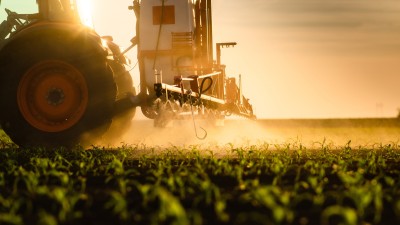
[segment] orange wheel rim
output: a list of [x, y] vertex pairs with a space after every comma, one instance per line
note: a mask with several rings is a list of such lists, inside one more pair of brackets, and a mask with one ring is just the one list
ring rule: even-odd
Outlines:
[[88, 101], [88, 91], [85, 78], [82, 73], [73, 66], [65, 62], [56, 60], [47, 60], [39, 63], [30, 68], [23, 76], [18, 86], [17, 96], [17, 100], [20, 111], [29, 124], [38, 129], [47, 132], [59, 132], [70, 128], [76, 124], [82, 117], [87, 107]]

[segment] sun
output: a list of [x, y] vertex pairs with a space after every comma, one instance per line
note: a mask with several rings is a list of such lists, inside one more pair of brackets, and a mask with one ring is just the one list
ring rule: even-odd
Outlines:
[[80, 18], [82, 23], [87, 26], [93, 28], [94, 24], [93, 25], [92, 8], [92, 0], [77, 0], [77, 6]]

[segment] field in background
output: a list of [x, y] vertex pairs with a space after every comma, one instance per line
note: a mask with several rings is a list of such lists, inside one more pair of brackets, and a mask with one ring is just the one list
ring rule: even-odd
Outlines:
[[396, 118], [373, 118], [369, 119], [312, 119], [278, 120], [265, 120], [259, 121], [260, 126], [267, 128], [268, 132], [273, 133], [277, 141], [288, 141], [297, 139], [306, 145], [311, 145], [316, 142], [320, 142], [324, 140], [327, 144], [338, 145], [346, 145], [350, 140], [353, 146], [373, 147], [374, 145], [387, 144], [395, 144], [399, 142], [400, 138], [400, 119]]
[[[400, 137], [400, 119], [390, 118], [385, 119], [304, 119], [282, 120], [258, 120], [254, 121], [246, 120], [226, 120], [224, 127], [216, 127], [203, 121], [196, 121], [198, 135], [201, 136], [205, 133], [198, 127], [202, 127], [207, 131], [207, 136], [206, 140], [197, 140], [193, 125], [191, 121], [175, 121], [175, 124], [171, 127], [160, 129], [155, 129], [151, 120], [134, 120], [124, 136], [112, 143], [115, 147], [123, 144], [143, 144], [149, 146], [173, 146], [200, 145], [205, 147], [232, 144], [236, 146], [241, 146], [258, 145], [267, 143], [272, 145], [298, 142], [310, 148], [319, 147], [319, 143], [335, 145], [344, 145], [351, 141], [352, 146], [372, 147], [381, 144], [394, 144], [398, 142]], [[109, 146], [110, 143], [103, 143], [102, 146]]]
[[[207, 138], [204, 140], [199, 140], [196, 136], [194, 126], [191, 120], [179, 121], [175, 121], [171, 126], [164, 128], [153, 128], [153, 120], [133, 120], [130, 124], [126, 124], [120, 129], [125, 129], [125, 134], [114, 136], [110, 141], [101, 141], [92, 144], [95, 146], [109, 148], [131, 145], [138, 145], [164, 147], [196, 145], [206, 148], [216, 146], [220, 146], [233, 145], [238, 146], [261, 145], [268, 144], [272, 146], [293, 143], [301, 144], [308, 148], [317, 148], [322, 144], [336, 146], [342, 146], [346, 144], [350, 141], [353, 147], [359, 146], [369, 148], [379, 145], [396, 144], [400, 141], [400, 119], [396, 118], [374, 118], [370, 119], [271, 119], [257, 120], [253, 121], [240, 119], [236, 120], [226, 120], [225, 125], [221, 127], [215, 126], [208, 122], [200, 120], [196, 120], [196, 127], [198, 136], [203, 136], [207, 131]], [[3, 131], [0, 129], [0, 146], [10, 142], [9, 141]], [[201, 129], [205, 128], [205, 132]]]

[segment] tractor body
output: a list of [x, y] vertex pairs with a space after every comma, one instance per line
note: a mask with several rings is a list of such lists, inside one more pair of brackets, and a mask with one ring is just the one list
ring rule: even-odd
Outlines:
[[[7, 10], [8, 18], [0, 26], [0, 103], [3, 109], [0, 113], [0, 125], [15, 143], [22, 146], [68, 146], [89, 143], [111, 130], [113, 134], [124, 131], [124, 127], [134, 117], [136, 107], [140, 107], [144, 115], [155, 120], [155, 126], [164, 126], [169, 121], [188, 117], [223, 119], [228, 115], [235, 114], [254, 119], [253, 111], [248, 99], [244, 98], [234, 78], [228, 78], [225, 73], [225, 66], [220, 63], [221, 48], [237, 44], [232, 42], [216, 44], [216, 61], [213, 57], [211, 0], [135, 0], [129, 8], [136, 14], [136, 37], [131, 39], [132, 46], [122, 52], [111, 36], [101, 37], [94, 30], [83, 25], [82, 20], [79, 15], [79, 0], [37, 0], [38, 12], [34, 14], [20, 14]], [[133, 47], [137, 47], [140, 78], [140, 90], [135, 90], [131, 75], [126, 68], [127, 60], [124, 54]]]

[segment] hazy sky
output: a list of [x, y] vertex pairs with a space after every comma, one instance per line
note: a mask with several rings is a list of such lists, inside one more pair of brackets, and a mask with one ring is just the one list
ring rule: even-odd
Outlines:
[[[235, 48], [223, 49], [222, 62], [226, 64], [230, 76], [242, 75], [244, 93], [252, 102], [258, 117], [265, 118], [302, 118], [359, 117], [396, 117], [400, 103], [400, 75], [400, 1], [374, 0], [213, 0], [214, 19], [214, 42], [235, 41], [239, 43]], [[132, 0], [93, 0], [96, 4], [93, 10], [95, 27], [101, 35], [112, 35], [118, 43], [126, 47], [134, 33], [134, 13], [126, 9]], [[4, 4], [12, 1], [22, 7], [30, 0], [3, 0]], [[0, 15], [4, 19], [4, 14]]]
[[243, 74], [246, 89], [260, 116], [292, 118], [305, 117], [358, 117], [397, 116], [397, 107], [400, 107], [400, 89], [398, 85], [400, 81], [400, 1], [383, 1], [353, 0], [349, 1], [325, 0], [316, 1], [304, 0], [287, 0], [267, 1], [261, 0], [237, 1], [215, 0], [214, 9], [218, 8], [219, 15], [215, 15], [214, 20], [224, 31], [216, 31], [217, 35], [223, 39], [236, 39], [240, 45], [235, 49], [239, 54], [229, 52], [229, 58], [238, 56], [243, 62], [231, 69]]

